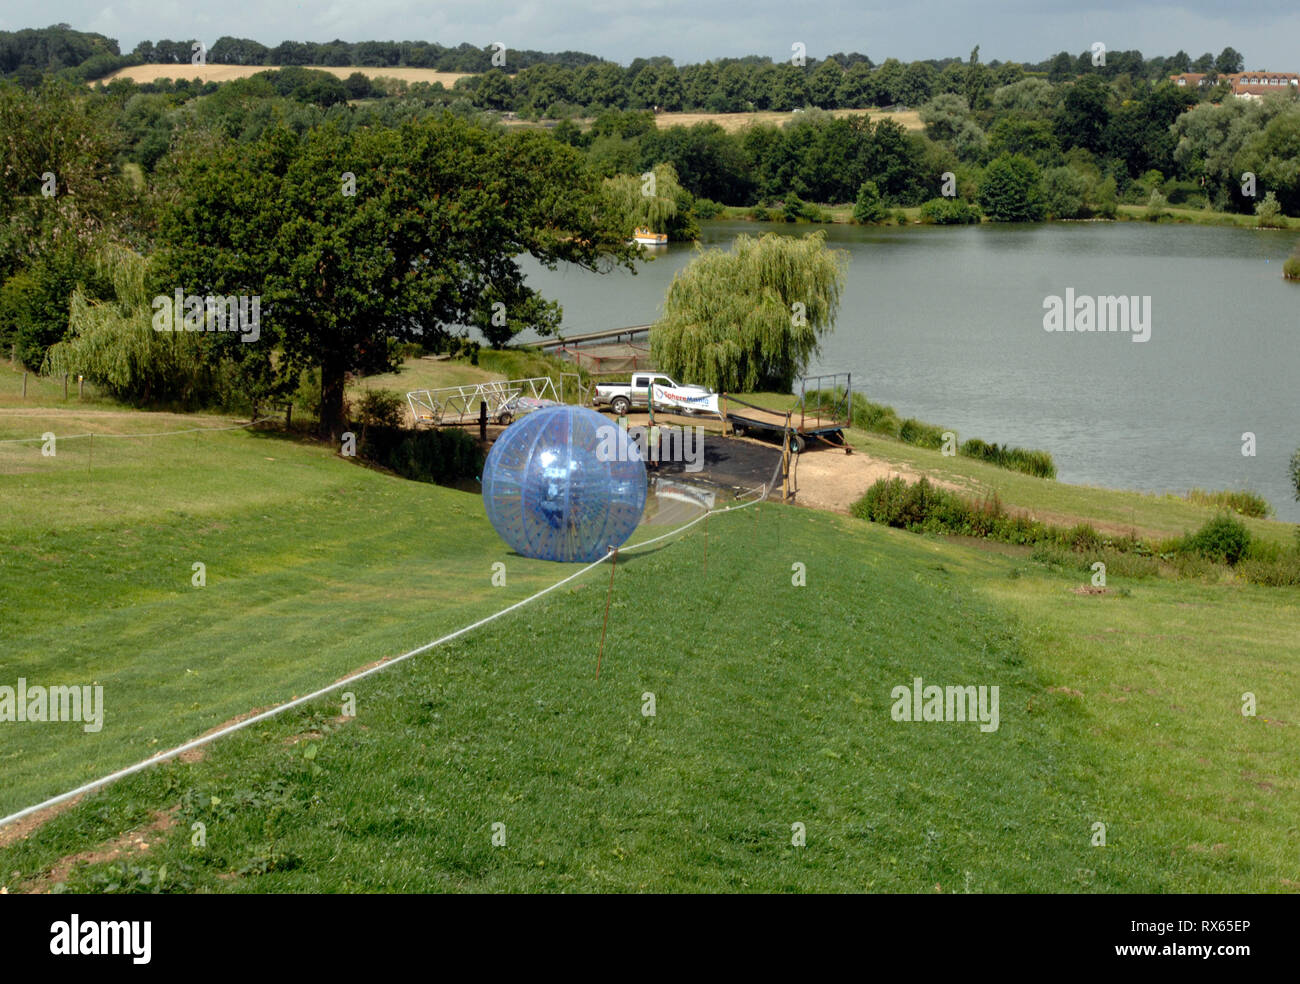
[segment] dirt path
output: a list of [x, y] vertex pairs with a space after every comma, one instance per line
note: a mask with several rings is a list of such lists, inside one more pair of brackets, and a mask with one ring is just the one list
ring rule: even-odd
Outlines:
[[[847, 514], [851, 506], [879, 479], [900, 477], [911, 484], [923, 476], [921, 472], [855, 451], [851, 454], [828, 448], [812, 447], [797, 457], [794, 474], [797, 485], [796, 503], [807, 507]], [[930, 482], [966, 495], [968, 490], [930, 477]]]

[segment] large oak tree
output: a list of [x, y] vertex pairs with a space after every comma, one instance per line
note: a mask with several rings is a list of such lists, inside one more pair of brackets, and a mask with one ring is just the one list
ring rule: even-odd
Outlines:
[[287, 381], [312, 366], [321, 370], [321, 435], [341, 432], [345, 373], [391, 369], [390, 340], [431, 340], [467, 325], [479, 325], [498, 344], [527, 326], [548, 333], [559, 323], [558, 306], [544, 302], [527, 284], [516, 260], [527, 252], [551, 269], [563, 260], [592, 270], [632, 264], [633, 250], [577, 152], [538, 132], [495, 132], [445, 114], [392, 129], [317, 129], [302, 135], [277, 127], [252, 144], [217, 144], [188, 155], [178, 172], [175, 195], [162, 216], [154, 287], [160, 294], [259, 295], [262, 325], [256, 342], [244, 343], [233, 332], [217, 339], [226, 349], [242, 346]]

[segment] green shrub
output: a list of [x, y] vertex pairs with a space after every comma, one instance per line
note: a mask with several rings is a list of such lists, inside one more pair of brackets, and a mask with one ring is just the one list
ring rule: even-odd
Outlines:
[[830, 211], [816, 204], [809, 202], [804, 202], [799, 212], [799, 218], [804, 221], [821, 224], [832, 223], [833, 217]]
[[703, 219], [711, 219], [722, 213], [723, 207], [720, 203], [704, 197], [699, 197], [695, 199], [694, 210], [697, 217]]
[[951, 493], [931, 485], [924, 476], [911, 486], [900, 477], [880, 479], [869, 488], [862, 498], [851, 507], [852, 514], [862, 518], [900, 528], [912, 530], [931, 528], [943, 529], [955, 520], [959, 523], [964, 512], [961, 502]]
[[920, 208], [920, 221], [924, 224], [950, 225], [961, 224], [979, 224], [981, 214], [978, 206], [962, 199], [940, 197], [926, 201]]
[[1147, 221], [1158, 221], [1171, 215], [1166, 207], [1167, 201], [1162, 193], [1158, 190], [1153, 190], [1148, 198], [1146, 211], [1144, 216]]
[[889, 525], [896, 525], [894, 521], [899, 514], [901, 499], [906, 490], [906, 484], [900, 476], [887, 479], [879, 479], [869, 487], [862, 497], [853, 503], [850, 508], [851, 514], [859, 518]]
[[1103, 538], [1090, 524], [1082, 523], [1070, 528], [1064, 535], [1071, 548], [1076, 551], [1099, 551], [1103, 546]]
[[406, 400], [397, 392], [385, 389], [366, 390], [356, 404], [356, 410], [360, 422], [367, 427], [373, 426], [398, 427], [402, 423], [407, 407]]
[[1044, 175], [1044, 194], [1048, 218], [1067, 219], [1086, 218], [1091, 214], [1087, 206], [1089, 187], [1088, 177], [1071, 167], [1057, 167], [1046, 171]]
[[1220, 514], [1206, 523], [1202, 528], [1184, 541], [1183, 548], [1186, 553], [1213, 561], [1235, 565], [1245, 553], [1252, 540], [1249, 531], [1241, 521], [1227, 514]]
[[1284, 261], [1283, 268], [1284, 278], [1292, 280], [1300, 280], [1300, 250], [1298, 250]]
[[873, 224], [885, 221], [890, 217], [889, 211], [885, 206], [875, 182], [867, 181], [860, 187], [853, 211], [853, 219], [856, 224]]
[[1041, 173], [1037, 165], [1022, 155], [1003, 154], [990, 163], [984, 173], [979, 192], [979, 203], [991, 221], [1012, 222], [1041, 221], [1046, 213]]
[[1257, 227], [1262, 228], [1285, 228], [1287, 224], [1280, 205], [1273, 191], [1268, 191], [1263, 200], [1256, 204], [1254, 211], [1257, 218]]
[[765, 207], [760, 205], [751, 208], [751, 216], [754, 221], [763, 222], [771, 221], [771, 216]]
[[394, 427], [378, 426], [367, 428], [357, 449], [361, 456], [412, 480], [444, 484], [479, 476], [483, 462], [483, 454], [469, 433], [458, 428], [417, 430], [410, 430]]

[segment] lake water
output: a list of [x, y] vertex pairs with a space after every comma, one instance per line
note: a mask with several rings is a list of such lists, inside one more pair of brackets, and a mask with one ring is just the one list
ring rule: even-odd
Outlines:
[[[1295, 241], [1294, 234], [1238, 229], [1128, 223], [1081, 223], [1064, 225], [885, 228], [825, 225], [829, 243], [849, 253], [846, 287], [837, 323], [809, 372], [852, 372], [854, 389], [911, 416], [989, 441], [1050, 450], [1062, 481], [1158, 492], [1248, 487], [1267, 497], [1283, 520], [1300, 521], [1300, 510], [1286, 476], [1287, 460], [1300, 443], [1300, 285], [1282, 280], [1281, 265]], [[673, 274], [691, 260], [692, 246], [672, 244], [633, 274], [528, 267], [531, 283], [564, 306], [564, 330], [578, 333], [655, 321]], [[1048, 333], [1043, 326], [1045, 297], [1065, 295], [1068, 287], [1077, 295], [1134, 295], [1151, 298], [1151, 338], [1142, 344], [1126, 333]], [[703, 244], [725, 246], [739, 233], [805, 234], [811, 227], [727, 222], [703, 222]], [[1256, 435], [1256, 456], [1241, 454], [1245, 431]]]

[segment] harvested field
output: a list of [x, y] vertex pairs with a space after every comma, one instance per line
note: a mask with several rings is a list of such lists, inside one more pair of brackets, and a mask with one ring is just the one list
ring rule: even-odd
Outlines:
[[[234, 65], [148, 64], [124, 68], [99, 80], [105, 83], [117, 78], [126, 78], [139, 83], [152, 82], [162, 78], [199, 79], [204, 82], [223, 82], [250, 77], [258, 73], [287, 66], [242, 66]], [[439, 82], [450, 90], [456, 81], [474, 73], [443, 72], [431, 69], [404, 67], [304, 66], [311, 69], [330, 73], [342, 79], [359, 72], [373, 79], [382, 77], [398, 79], [408, 82]]]
[[[689, 112], [661, 113], [656, 116], [657, 127], [688, 126], [706, 122], [716, 123], [729, 132], [736, 132], [754, 124], [781, 125], [792, 119], [797, 114], [790, 112], [761, 111], [748, 113], [723, 113]], [[890, 112], [872, 109], [845, 109], [831, 111], [834, 116], [839, 117], [868, 115], [871, 119], [890, 118], [901, 124], [906, 130], [921, 130], [922, 126], [917, 112], [913, 110]]]

